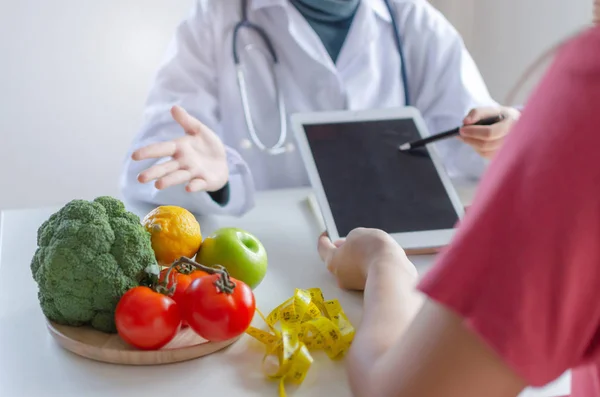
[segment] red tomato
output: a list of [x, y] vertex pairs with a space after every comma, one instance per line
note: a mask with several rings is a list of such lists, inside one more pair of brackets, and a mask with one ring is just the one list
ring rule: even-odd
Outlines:
[[178, 307], [174, 300], [147, 287], [134, 287], [124, 294], [117, 305], [115, 315], [115, 320], [118, 333], [123, 340], [129, 344], [144, 350], [158, 350], [172, 340], [179, 330], [181, 325], [181, 315]]
[[248, 285], [238, 280], [230, 278], [236, 285], [232, 293], [220, 291], [214, 284], [221, 276], [217, 274], [194, 279], [186, 291], [186, 301], [183, 311], [183, 317], [194, 331], [203, 338], [210, 341], [224, 341], [239, 336], [247, 330], [253, 318], [255, 311], [255, 296]]
[[192, 281], [197, 278], [198, 278], [210, 275], [209, 274], [201, 270], [195, 270], [188, 275], [191, 277]]
[[[173, 269], [169, 276], [169, 281], [167, 285], [169, 289], [173, 286], [174, 281], [176, 281], [175, 291], [172, 297], [178, 304], [180, 304], [185, 294], [185, 291], [192, 281], [192, 276], [180, 273]], [[169, 269], [166, 268], [161, 271], [160, 276], [160, 282], [164, 282], [166, 279], [166, 275]]]
[[[175, 291], [172, 296], [173, 300], [175, 300], [181, 311], [185, 303], [185, 291], [194, 279], [206, 276], [209, 274], [200, 270], [196, 270], [189, 274], [188, 275], [180, 273], [173, 269], [169, 276], [169, 281], [166, 288], [170, 289], [173, 285], [173, 284], [176, 279], [176, 284]], [[166, 275], [169, 269], [165, 267], [160, 274], [160, 281], [163, 282], [166, 280]], [[187, 322], [184, 318], [182, 322], [182, 327], [187, 327]]]

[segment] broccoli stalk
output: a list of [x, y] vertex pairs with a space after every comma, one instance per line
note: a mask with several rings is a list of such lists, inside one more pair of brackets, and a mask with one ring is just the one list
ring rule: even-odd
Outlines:
[[72, 200], [42, 224], [38, 231], [38, 247], [31, 263], [31, 270], [38, 287], [38, 298], [44, 315], [50, 320], [63, 325], [76, 326], [88, 325], [102, 332], [116, 333], [114, 314], [118, 301], [127, 290], [157, 278], [159, 270], [151, 244], [150, 235], [143, 227], [138, 216], [126, 210], [122, 202], [112, 197], [100, 197], [92, 201]]

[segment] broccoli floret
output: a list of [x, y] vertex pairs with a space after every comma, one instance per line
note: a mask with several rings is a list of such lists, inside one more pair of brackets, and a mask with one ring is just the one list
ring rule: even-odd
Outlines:
[[48, 218], [38, 229], [38, 247], [31, 263], [31, 270], [38, 287], [38, 297], [44, 315], [49, 319], [60, 324], [74, 326], [88, 325], [103, 332], [115, 333], [114, 312], [119, 299], [128, 289], [142, 284], [159, 270], [151, 244], [150, 235], [141, 225], [139, 217], [126, 210], [122, 202], [112, 197], [99, 197], [93, 201], [73, 200]]

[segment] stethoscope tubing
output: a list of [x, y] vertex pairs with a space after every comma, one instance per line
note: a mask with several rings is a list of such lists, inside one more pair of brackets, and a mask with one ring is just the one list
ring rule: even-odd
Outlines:
[[[260, 150], [268, 152], [270, 154], [281, 154], [287, 151], [284, 145], [287, 138], [287, 118], [285, 101], [282, 94], [279, 83], [279, 61], [276, 52], [272, 43], [264, 29], [248, 20], [247, 11], [247, 0], [241, 0], [242, 10], [242, 18], [235, 26], [233, 32], [232, 54], [236, 71], [236, 76], [242, 104], [244, 116], [250, 137], [255, 146]], [[248, 92], [244, 75], [238, 51], [238, 38], [240, 30], [244, 28], [255, 31], [265, 43], [273, 62], [273, 73], [277, 103], [279, 111], [280, 125], [280, 132], [278, 141], [272, 147], [267, 147], [258, 136], [252, 117], [248, 97]], [[400, 58], [400, 66], [406, 107], [410, 105], [408, 81], [405, 65], [405, 61], [401, 37], [393, 10], [389, 0], [384, 0], [388, 10], [391, 20], [392, 28], [394, 32], [394, 39]]]

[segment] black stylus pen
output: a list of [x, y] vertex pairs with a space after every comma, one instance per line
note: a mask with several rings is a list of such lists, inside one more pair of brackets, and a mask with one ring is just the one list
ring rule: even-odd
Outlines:
[[[462, 126], [454, 129], [444, 132], [422, 139], [411, 142], [405, 143], [399, 146], [399, 151], [407, 151], [424, 146], [430, 143], [445, 139], [458, 135]], [[492, 125], [501, 121], [506, 117], [502, 114], [500, 115], [483, 119], [472, 125], [487, 126]]]

